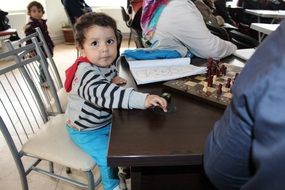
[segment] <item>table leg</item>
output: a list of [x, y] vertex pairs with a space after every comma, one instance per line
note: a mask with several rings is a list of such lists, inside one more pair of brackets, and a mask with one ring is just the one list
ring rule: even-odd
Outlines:
[[131, 190], [141, 190], [141, 183], [142, 171], [140, 167], [131, 167]]

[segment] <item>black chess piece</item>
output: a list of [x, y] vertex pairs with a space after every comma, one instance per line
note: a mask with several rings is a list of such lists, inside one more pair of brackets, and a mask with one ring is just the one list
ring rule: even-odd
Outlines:
[[164, 98], [167, 102], [169, 105], [171, 102], [171, 94], [166, 92], [165, 92], [163, 93], [162, 93], [161, 97]]
[[165, 112], [158, 106], [157, 106], [153, 108], [154, 112], [161, 114], [170, 113], [174, 112], [176, 108], [175, 107], [172, 102], [172, 98], [170, 93], [166, 92], [162, 93], [161, 95], [159, 95], [167, 101], [167, 112]]

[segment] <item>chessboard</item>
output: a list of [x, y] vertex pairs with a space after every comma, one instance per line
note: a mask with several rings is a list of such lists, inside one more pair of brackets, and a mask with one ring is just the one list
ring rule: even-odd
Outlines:
[[240, 72], [242, 68], [232, 65], [209, 59], [207, 65], [207, 73], [183, 78], [166, 82], [163, 85], [170, 89], [178, 91], [197, 99], [214, 105], [219, 107], [224, 108], [231, 102], [232, 98], [231, 88], [235, 80]]

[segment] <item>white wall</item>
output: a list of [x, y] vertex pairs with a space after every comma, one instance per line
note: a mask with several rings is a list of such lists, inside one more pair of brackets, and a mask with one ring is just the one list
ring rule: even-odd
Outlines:
[[[54, 43], [58, 43], [63, 42], [63, 35], [61, 30], [61, 26], [65, 23], [69, 22], [68, 21], [66, 14], [60, 0], [40, 0], [40, 1], [43, 5], [45, 9], [45, 13], [44, 17], [48, 19], [47, 23], [49, 32], [52, 39], [53, 39]], [[122, 18], [120, 7], [119, 6], [117, 7], [94, 7], [93, 10], [99, 12], [103, 12], [109, 15], [114, 18], [117, 22], [118, 27], [122, 32], [123, 33], [129, 33], [130, 30], [126, 27], [125, 23]], [[27, 21], [27, 19], [26, 10], [22, 10], [24, 11], [21, 11], [9, 13], [10, 24], [12, 28], [16, 28], [20, 37], [24, 37], [23, 28]], [[14, 16], [17, 15], [17, 17]]]
[[53, 1], [49, 0], [46, 0], [45, 11], [46, 9], [45, 16], [48, 20], [47, 23], [49, 32], [51, 37], [55, 43], [63, 42], [63, 35], [61, 30], [61, 26], [65, 23], [69, 22], [68, 21], [66, 14], [60, 0]]

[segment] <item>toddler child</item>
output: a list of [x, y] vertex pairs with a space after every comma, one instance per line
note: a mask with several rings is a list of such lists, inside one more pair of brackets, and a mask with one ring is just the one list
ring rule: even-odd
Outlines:
[[112, 109], [120, 108], [127, 109], [145, 109], [154, 106], [159, 106], [166, 112], [167, 104], [165, 100], [157, 95], [153, 95], [137, 92], [132, 88], [125, 88], [118, 86], [127, 82], [126, 80], [118, 76], [115, 63], [118, 52], [117, 28], [115, 20], [103, 13], [97, 13], [91, 12], [79, 17], [75, 25], [75, 37], [77, 45], [81, 55], [75, 62], [66, 72], [65, 88], [69, 95], [68, 104], [66, 113], [67, 119], [66, 128], [73, 142], [92, 157], [98, 165], [102, 179], [103, 186], [105, 190], [119, 189], [119, 181], [117, 176], [111, 168], [107, 166], [107, 151], [112, 115]]
[[[54, 44], [49, 35], [48, 29], [46, 24], [47, 20], [43, 19], [43, 16], [45, 12], [43, 7], [42, 4], [36, 1], [33, 1], [29, 3], [27, 7], [27, 13], [30, 17], [28, 23], [25, 25], [24, 30], [26, 36], [36, 32], [35, 28], [38, 27], [39, 27], [43, 35], [47, 45], [52, 56], [53, 54], [53, 52]], [[39, 68], [40, 72], [40, 77], [39, 75], [41, 85], [44, 87], [48, 87], [47, 83], [46, 82], [46, 78], [45, 76], [42, 68], [40, 64]], [[30, 43], [31, 43], [31, 41], [27, 42]]]

